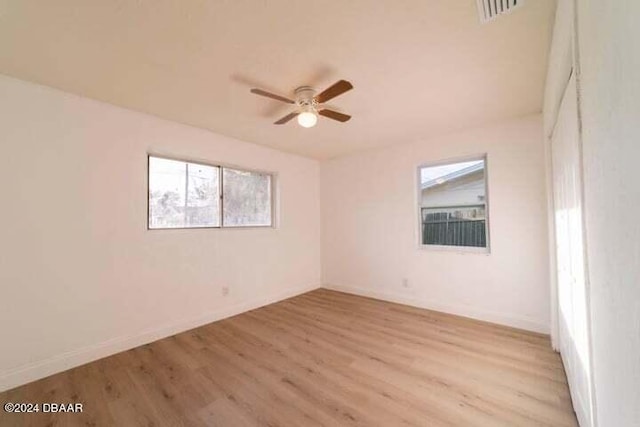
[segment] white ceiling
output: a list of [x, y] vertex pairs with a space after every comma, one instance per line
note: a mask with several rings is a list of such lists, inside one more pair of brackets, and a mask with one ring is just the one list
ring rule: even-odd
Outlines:
[[[0, 1], [0, 73], [48, 85], [59, 89], [249, 141], [308, 156], [323, 159], [373, 147], [410, 142], [457, 129], [540, 111], [555, 0], [529, 0], [520, 8], [488, 25], [480, 25], [474, 0], [337, 0], [315, 1], [277, 0], [8, 0]], [[293, 121], [285, 126], [276, 126], [271, 123], [289, 112], [292, 106], [249, 94], [251, 86], [290, 96], [297, 85], [312, 85], [321, 90], [339, 79], [349, 79], [356, 88], [330, 102], [336, 109], [353, 115], [352, 121], [343, 124], [322, 118], [314, 129], [303, 129]]]

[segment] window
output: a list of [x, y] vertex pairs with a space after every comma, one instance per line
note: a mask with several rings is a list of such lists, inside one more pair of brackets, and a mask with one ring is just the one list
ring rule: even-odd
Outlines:
[[157, 157], [149, 155], [149, 210], [148, 229], [221, 227], [272, 226], [272, 174], [264, 173]]
[[248, 226], [271, 226], [271, 175], [228, 168], [223, 168], [223, 184], [224, 204], [223, 209], [224, 225], [229, 227]]
[[422, 245], [431, 246], [442, 246], [488, 248], [488, 225], [487, 202], [486, 167], [486, 156], [462, 161], [420, 166], [419, 171], [419, 199], [421, 232], [420, 237]]

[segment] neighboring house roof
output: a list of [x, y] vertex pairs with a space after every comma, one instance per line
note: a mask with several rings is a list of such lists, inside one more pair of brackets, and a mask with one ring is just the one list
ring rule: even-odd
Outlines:
[[441, 177], [423, 182], [421, 185], [422, 190], [428, 189], [454, 181], [462, 178], [477, 172], [484, 170], [484, 162], [480, 162], [466, 168], [455, 171]]

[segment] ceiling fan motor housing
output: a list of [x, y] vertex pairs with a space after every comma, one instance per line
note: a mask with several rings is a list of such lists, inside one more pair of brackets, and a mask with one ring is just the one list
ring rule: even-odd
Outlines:
[[316, 91], [312, 87], [308, 86], [301, 86], [295, 90], [296, 99], [296, 103], [301, 107], [311, 107], [315, 108], [318, 104], [315, 99]]

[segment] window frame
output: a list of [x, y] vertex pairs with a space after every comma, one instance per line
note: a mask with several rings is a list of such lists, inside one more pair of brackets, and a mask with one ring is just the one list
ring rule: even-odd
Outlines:
[[[416, 233], [418, 249], [429, 251], [447, 252], [468, 253], [483, 254], [487, 255], [491, 254], [490, 217], [489, 173], [488, 153], [477, 154], [426, 162], [419, 164], [416, 168], [416, 173], [414, 182], [416, 186], [416, 199], [417, 224]], [[484, 180], [485, 198], [484, 202], [485, 208], [485, 225], [486, 247], [462, 246], [446, 245], [424, 244], [422, 241], [422, 193], [421, 170], [426, 167], [433, 167], [479, 160], [484, 160]]]
[[[259, 229], [277, 229], [277, 211], [276, 206], [278, 199], [276, 192], [278, 175], [277, 172], [261, 170], [225, 163], [214, 163], [203, 160], [196, 160], [168, 155], [152, 153], [150, 151], [147, 155], [147, 168], [146, 172], [147, 194], [146, 198], [147, 212], [146, 227], [147, 231], [188, 230], [217, 229], [222, 230], [236, 229], [238, 230]], [[219, 190], [219, 213], [220, 211], [219, 225], [215, 226], [173, 227], [150, 227], [150, 214], [151, 210], [150, 203], [151, 190], [150, 163], [152, 157], [162, 159], [175, 161], [204, 166], [218, 168]], [[270, 204], [271, 224], [267, 225], [246, 225], [224, 226], [224, 213], [223, 170], [224, 168], [259, 174], [270, 175]]]

